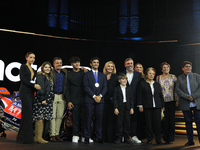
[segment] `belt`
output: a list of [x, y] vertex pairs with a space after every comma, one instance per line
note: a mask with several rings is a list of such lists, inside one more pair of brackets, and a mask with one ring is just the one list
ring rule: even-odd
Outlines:
[[64, 94], [62, 93], [53, 93], [59, 95]]

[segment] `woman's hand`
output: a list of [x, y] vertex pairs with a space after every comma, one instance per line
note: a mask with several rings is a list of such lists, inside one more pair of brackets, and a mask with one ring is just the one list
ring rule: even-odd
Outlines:
[[34, 87], [35, 89], [40, 90], [41, 90], [41, 86], [39, 84], [35, 84]]
[[143, 112], [143, 106], [140, 106], [139, 109], [140, 112]]
[[45, 99], [43, 102], [42, 100], [42, 104], [45, 105], [47, 104]]
[[162, 107], [162, 110], [165, 111], [165, 107]]
[[117, 108], [114, 110], [114, 114], [117, 115], [119, 114], [119, 112]]

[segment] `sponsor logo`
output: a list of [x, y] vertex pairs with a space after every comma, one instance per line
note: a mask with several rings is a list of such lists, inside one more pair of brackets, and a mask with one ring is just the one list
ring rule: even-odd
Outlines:
[[[12, 70], [15, 68], [20, 69], [21, 65], [21, 63], [17, 62], [15, 62], [9, 63], [6, 67], [4, 61], [2, 60], [0, 60], [0, 81], [4, 81], [4, 73], [5, 75], [8, 79], [9, 80], [13, 82], [18, 82], [20, 81], [20, 77], [18, 73], [18, 75], [14, 75], [12, 74]], [[37, 68], [37, 65], [32, 65], [32, 69], [33, 68], [38, 71], [41, 71], [41, 67]], [[70, 65], [65, 65], [61, 68], [66, 68], [68, 69], [73, 67]], [[84, 67], [89, 70], [91, 69], [89, 67], [81, 66]]]

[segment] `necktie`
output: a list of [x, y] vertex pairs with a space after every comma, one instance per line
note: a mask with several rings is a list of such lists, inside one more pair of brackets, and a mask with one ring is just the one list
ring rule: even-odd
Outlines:
[[189, 73], [187, 76], [187, 87], [189, 95], [191, 95], [191, 91], [189, 78]]

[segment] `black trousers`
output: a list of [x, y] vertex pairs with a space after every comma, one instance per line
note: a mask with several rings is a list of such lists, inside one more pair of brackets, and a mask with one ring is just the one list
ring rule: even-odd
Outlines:
[[102, 139], [104, 142], [108, 142], [110, 143], [114, 142], [115, 138], [115, 132], [116, 128], [115, 125], [116, 127], [115, 123], [116, 124], [114, 112], [114, 107], [113, 103], [109, 101], [105, 101], [104, 104], [103, 120], [102, 121]]
[[147, 140], [151, 141], [152, 139], [153, 141], [153, 133], [155, 133], [156, 139], [156, 141], [161, 141], [161, 108], [144, 108], [145, 117], [146, 123], [146, 128]]
[[84, 124], [85, 120], [85, 108], [83, 103], [78, 103], [80, 104], [74, 104], [74, 106], [72, 112], [73, 129], [73, 135], [75, 136], [79, 136], [80, 129], [82, 131], [82, 135], [84, 138], [84, 128], [85, 122]]
[[130, 136], [132, 137], [137, 135], [137, 122], [138, 118], [137, 117], [138, 113], [137, 109], [139, 108], [135, 107], [134, 108], [134, 114], [130, 115]]
[[165, 102], [165, 109], [163, 123], [163, 137], [165, 141], [170, 142], [174, 141], [175, 133], [175, 101], [170, 101], [172, 102]]
[[95, 115], [95, 126], [96, 138], [101, 139], [102, 137], [102, 122], [103, 114], [104, 104], [102, 103], [85, 103], [85, 119], [84, 134], [86, 138], [91, 138], [91, 121], [93, 116], [93, 112]]
[[117, 121], [116, 134], [117, 139], [121, 139], [124, 135], [125, 139], [125, 140], [129, 139], [130, 129], [130, 109], [129, 111], [126, 107], [126, 103], [123, 104], [123, 109], [119, 111], [119, 113], [116, 118], [117, 118], [116, 121]]
[[191, 109], [187, 111], [181, 111], [183, 112], [186, 124], [186, 128], [187, 132], [188, 141], [191, 141], [192, 143], [193, 139], [193, 124], [192, 126], [193, 121], [193, 116], [194, 118], [194, 120], [196, 124], [197, 130], [199, 141], [200, 143], [200, 110], [196, 110], [198, 109], [195, 107], [191, 107], [193, 108], [189, 108]]

